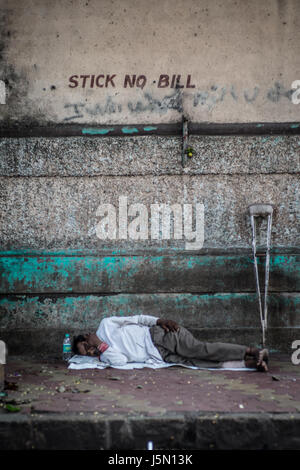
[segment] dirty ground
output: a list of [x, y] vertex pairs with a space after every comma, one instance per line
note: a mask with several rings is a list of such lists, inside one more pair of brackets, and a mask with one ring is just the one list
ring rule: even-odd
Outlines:
[[[151, 369], [121, 370], [111, 368], [103, 369], [69, 370], [63, 361], [29, 359], [18, 357], [10, 357], [5, 367], [5, 392], [0, 398], [0, 434], [2, 438], [2, 450], [7, 445], [9, 433], [9, 423], [29, 426], [33, 423], [45, 423], [54, 419], [67, 423], [68, 419], [74, 422], [108, 423], [102, 442], [102, 448], [126, 448], [136, 442], [133, 423], [139, 423], [140, 434], [144, 432], [144, 442], [139, 441], [139, 448], [145, 448], [147, 438], [156, 440], [159, 445], [194, 447], [215, 448], [227, 448], [232, 444], [214, 436], [203, 443], [198, 423], [206, 419], [211, 424], [218, 424], [223, 419], [244, 420], [249, 423], [254, 416], [257, 423], [266, 417], [284, 417], [284, 427], [293, 421], [299, 423], [300, 409], [300, 366], [293, 365], [289, 356], [276, 354], [270, 356], [270, 370], [267, 374], [254, 371], [220, 371], [194, 370], [175, 366], [169, 368], [155, 370]], [[72, 447], [72, 443], [59, 444], [45, 436], [40, 442], [31, 430], [27, 437], [21, 433], [13, 448], [47, 448], [48, 444], [52, 448]], [[292, 448], [300, 448], [300, 439], [295, 434], [290, 440]], [[266, 441], [260, 445], [269, 448], [271, 444]], [[164, 432], [168, 443], [163, 443], [162, 432]], [[89, 449], [92, 442], [82, 445]], [[257, 445], [252, 433], [253, 447]], [[179, 424], [173, 427], [177, 419]], [[237, 447], [244, 446], [236, 442]], [[143, 428], [144, 421], [147, 432]], [[161, 430], [158, 434], [157, 425]]]

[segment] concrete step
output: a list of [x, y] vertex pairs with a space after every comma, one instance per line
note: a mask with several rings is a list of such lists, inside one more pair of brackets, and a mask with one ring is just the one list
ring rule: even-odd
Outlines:
[[112, 368], [75, 370], [67, 368], [67, 364], [52, 358], [47, 360], [18, 356], [9, 356], [5, 369], [5, 396], [0, 397], [0, 449], [45, 449], [142, 450], [147, 448], [147, 442], [152, 440], [155, 449], [279, 449], [283, 450], [300, 449], [300, 366], [292, 363], [291, 356], [270, 354], [269, 372], [217, 370], [198, 370], [175, 366], [164, 369], [142, 369], [124, 370]]

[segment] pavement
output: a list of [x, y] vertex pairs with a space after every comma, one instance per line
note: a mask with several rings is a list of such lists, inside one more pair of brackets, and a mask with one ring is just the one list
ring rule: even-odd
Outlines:
[[111, 368], [100, 370], [96, 369], [74, 370], [68, 369], [66, 363], [56, 359], [41, 360], [17, 356], [8, 358], [5, 368], [5, 392], [0, 398], [0, 449], [126, 449], [147, 449], [147, 441], [152, 441], [155, 449], [300, 449], [300, 365], [293, 365], [290, 356], [282, 354], [270, 354], [269, 372], [263, 373], [254, 371], [194, 370], [176, 366], [163, 369], [150, 369], [122, 370]]

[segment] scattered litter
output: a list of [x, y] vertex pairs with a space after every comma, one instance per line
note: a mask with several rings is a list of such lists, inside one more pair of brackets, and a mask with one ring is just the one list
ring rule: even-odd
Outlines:
[[5, 402], [5, 404], [14, 405], [18, 405], [31, 403], [32, 400], [30, 399], [6, 399]]
[[141, 385], [137, 385], [136, 388], [139, 389], [143, 389], [143, 386]]
[[18, 384], [14, 383], [16, 382], [11, 382], [5, 381], [4, 384], [4, 389], [7, 390], [16, 390], [14, 391], [18, 390]]
[[67, 389], [63, 386], [61, 386], [58, 388], [58, 392], [60, 393], [64, 393], [66, 390]]
[[89, 389], [81, 390], [77, 389], [79, 388], [72, 388], [71, 391], [73, 393], [87, 393], [91, 391]]
[[280, 377], [278, 376], [272, 376], [272, 380], [276, 380], [278, 381], [283, 380], [296, 382], [298, 380], [294, 377], [293, 377], [285, 375], [281, 375]]
[[244, 405], [243, 404], [239, 404], [239, 408], [244, 409]]

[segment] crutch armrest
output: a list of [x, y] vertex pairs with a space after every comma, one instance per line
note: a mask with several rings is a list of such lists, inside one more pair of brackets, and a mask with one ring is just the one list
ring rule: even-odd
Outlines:
[[249, 208], [250, 215], [255, 216], [264, 216], [271, 215], [273, 212], [273, 206], [269, 204], [252, 204], [254, 205], [250, 205]]

